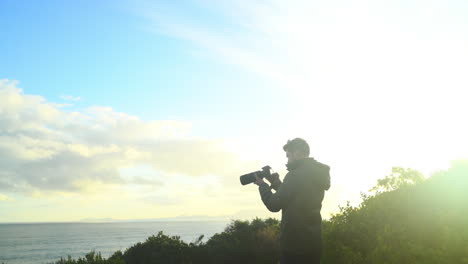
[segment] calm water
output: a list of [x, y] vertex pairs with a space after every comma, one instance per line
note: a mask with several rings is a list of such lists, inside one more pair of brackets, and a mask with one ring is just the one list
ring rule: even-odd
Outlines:
[[101, 252], [104, 257], [108, 257], [117, 250], [123, 250], [139, 242], [144, 242], [148, 237], [161, 231], [168, 235], [178, 235], [186, 242], [192, 242], [201, 235], [205, 235], [205, 241], [216, 233], [222, 232], [229, 222], [223, 221], [193, 221], [179, 222], [173, 221], [171, 222], [150, 222], [128, 223], [58, 223], [36, 224], [0, 224], [0, 263], [13, 264], [49, 263], [58, 260], [62, 257], [66, 258], [69, 254], [74, 258], [81, 257], [93, 250], [97, 252]]

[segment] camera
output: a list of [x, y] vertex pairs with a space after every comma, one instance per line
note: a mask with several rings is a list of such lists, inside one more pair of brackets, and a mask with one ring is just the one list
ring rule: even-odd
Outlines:
[[264, 166], [261, 170], [253, 172], [240, 176], [240, 181], [242, 185], [246, 185], [255, 182], [255, 175], [256, 175], [260, 178], [270, 177], [271, 176], [278, 177], [280, 176], [276, 173], [271, 174], [271, 167], [269, 166]]

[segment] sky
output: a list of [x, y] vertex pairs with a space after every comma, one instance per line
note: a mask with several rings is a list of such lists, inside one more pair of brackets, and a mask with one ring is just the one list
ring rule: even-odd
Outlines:
[[284, 177], [286, 157], [282, 147], [289, 138], [302, 137], [310, 143], [311, 156], [331, 167], [332, 186], [323, 203], [323, 217], [328, 218], [348, 202], [359, 204], [361, 192], [367, 192], [395, 166], [417, 169], [427, 175], [449, 167], [451, 161], [468, 158], [467, 91], [468, 85], [468, 2], [462, 0], [348, 1], [262, 0], [220, 1], [198, 0], [166, 1], [47, 1], [5, 0], [0, 2], [0, 31], [3, 37], [0, 45], [0, 222], [56, 222], [89, 219], [147, 219], [208, 216], [235, 219], [250, 219], [254, 217], [280, 217], [278, 213], [269, 213], [262, 203], [255, 185], [241, 186], [238, 176], [269, 165]]

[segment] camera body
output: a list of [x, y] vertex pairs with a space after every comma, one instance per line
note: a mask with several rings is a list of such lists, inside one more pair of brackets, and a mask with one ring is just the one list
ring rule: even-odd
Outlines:
[[264, 166], [261, 170], [253, 172], [240, 176], [240, 181], [242, 185], [246, 185], [255, 182], [255, 175], [259, 176], [258, 177], [263, 179], [263, 178], [267, 177], [267, 178], [273, 175], [277, 176], [277, 173], [275, 173], [271, 174], [271, 167], [269, 166]]

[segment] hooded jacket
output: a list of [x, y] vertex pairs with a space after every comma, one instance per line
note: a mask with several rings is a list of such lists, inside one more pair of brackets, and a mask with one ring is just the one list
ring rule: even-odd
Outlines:
[[322, 240], [321, 235], [321, 216], [320, 212], [324, 196], [324, 192], [330, 188], [330, 167], [317, 161], [312, 158], [307, 158], [287, 164], [288, 172], [284, 178], [283, 182], [279, 187], [275, 193], [272, 193], [269, 185], [265, 183], [260, 184], [259, 189], [262, 200], [265, 205], [270, 211], [275, 212], [282, 211], [282, 215], [280, 235], [280, 245], [282, 251], [298, 253], [311, 252], [317, 252], [321, 251]]

